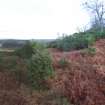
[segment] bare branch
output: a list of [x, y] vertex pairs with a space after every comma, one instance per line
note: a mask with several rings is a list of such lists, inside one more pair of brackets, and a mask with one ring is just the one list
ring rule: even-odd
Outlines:
[[[103, 27], [105, 22], [104, 23], [105, 19], [105, 16], [104, 18], [105, 12], [105, 6], [103, 1], [101, 0], [88, 0], [84, 3], [84, 7], [89, 11], [87, 12], [91, 13], [91, 16], [94, 20], [95, 24], [99, 27], [100, 27], [101, 31]], [[92, 24], [93, 24], [93, 23], [92, 22]]]

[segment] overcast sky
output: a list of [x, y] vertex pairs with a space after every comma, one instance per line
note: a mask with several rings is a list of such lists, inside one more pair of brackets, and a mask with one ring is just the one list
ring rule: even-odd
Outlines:
[[79, 30], [78, 29], [82, 27], [86, 24], [88, 24], [89, 20], [88, 14], [84, 11], [82, 6], [81, 5], [81, 0], [0, 0], [0, 39], [6, 38], [19, 39], [42, 39], [57, 38], [58, 36], [57, 32], [58, 33], [59, 33], [61, 37], [61, 34], [64, 33], [70, 34], [75, 32]]

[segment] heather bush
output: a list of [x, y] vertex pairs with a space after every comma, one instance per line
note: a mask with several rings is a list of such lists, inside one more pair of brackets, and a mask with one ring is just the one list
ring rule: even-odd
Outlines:
[[4, 56], [5, 55], [1, 56], [0, 57], [0, 68], [5, 69], [11, 70], [10, 69], [15, 67], [16, 65], [17, 57], [13, 55], [14, 56], [6, 56], [8, 55]]
[[[45, 95], [38, 99], [38, 101], [39, 105], [50, 105], [48, 104], [53, 105], [74, 105], [69, 102], [71, 101], [68, 101], [67, 97], [66, 97], [62, 94], [57, 91], [52, 91], [54, 90], [50, 91], [47, 91], [47, 93]], [[62, 91], [62, 90], [61, 89], [61, 91]]]

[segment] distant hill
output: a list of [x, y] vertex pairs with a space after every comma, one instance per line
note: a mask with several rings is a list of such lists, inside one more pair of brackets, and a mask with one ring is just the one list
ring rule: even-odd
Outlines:
[[3, 48], [17, 48], [22, 46], [29, 40], [20, 40], [8, 39], [2, 39], [4, 40], [0, 40], [0, 46]]
[[18, 48], [22, 46], [28, 41], [33, 41], [41, 43], [44, 43], [42, 44], [46, 43], [44, 44], [54, 41], [54, 39], [39, 39], [25, 40], [11, 39], [1, 39], [0, 42], [0, 47], [5, 48]]
[[34, 39], [33, 41], [39, 42], [42, 43], [48, 43], [54, 41], [56, 39]]

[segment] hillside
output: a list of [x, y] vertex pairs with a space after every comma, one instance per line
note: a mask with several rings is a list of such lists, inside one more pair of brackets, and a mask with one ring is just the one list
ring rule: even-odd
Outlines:
[[[84, 50], [75, 51], [69, 52], [62, 52], [57, 49], [49, 49], [49, 51], [51, 55], [53, 63], [53, 67], [55, 70], [55, 76], [51, 78], [47, 81], [49, 86], [50, 86], [50, 90], [42, 92], [43, 91], [38, 92], [30, 89], [22, 83], [21, 83], [15, 79], [17, 78], [12, 74], [8, 72], [6, 71], [8, 70], [3, 70], [4, 68], [0, 65], [0, 91], [0, 105], [105, 105], [105, 39], [100, 39], [102, 40], [97, 41], [92, 47], [96, 48], [96, 51], [94, 55], [90, 55], [90, 54], [84, 52]], [[71, 104], [67, 104], [65, 101], [65, 104], [61, 103], [59, 97], [62, 98], [60, 97], [65, 96]], [[17, 58], [18, 64], [19, 65], [21, 69], [25, 69], [24, 64], [23, 66], [22, 61]], [[64, 57], [68, 64], [64, 65], [60, 64], [59, 61]], [[7, 57], [4, 59], [8, 60]]]
[[[53, 65], [57, 73], [54, 84], [54, 88], [56, 87], [59, 91], [61, 88], [61, 92], [67, 96], [69, 101], [73, 103], [75, 105], [105, 105], [105, 39], [100, 39], [102, 40], [97, 41], [95, 45], [92, 47], [96, 48], [96, 54], [93, 56], [91, 56], [87, 54], [82, 53], [82, 51], [65, 52], [61, 52], [53, 50], [52, 49], [52, 53], [54, 65]], [[58, 62], [63, 57], [65, 57], [68, 62], [68, 65], [64, 68], [61, 67]]]

